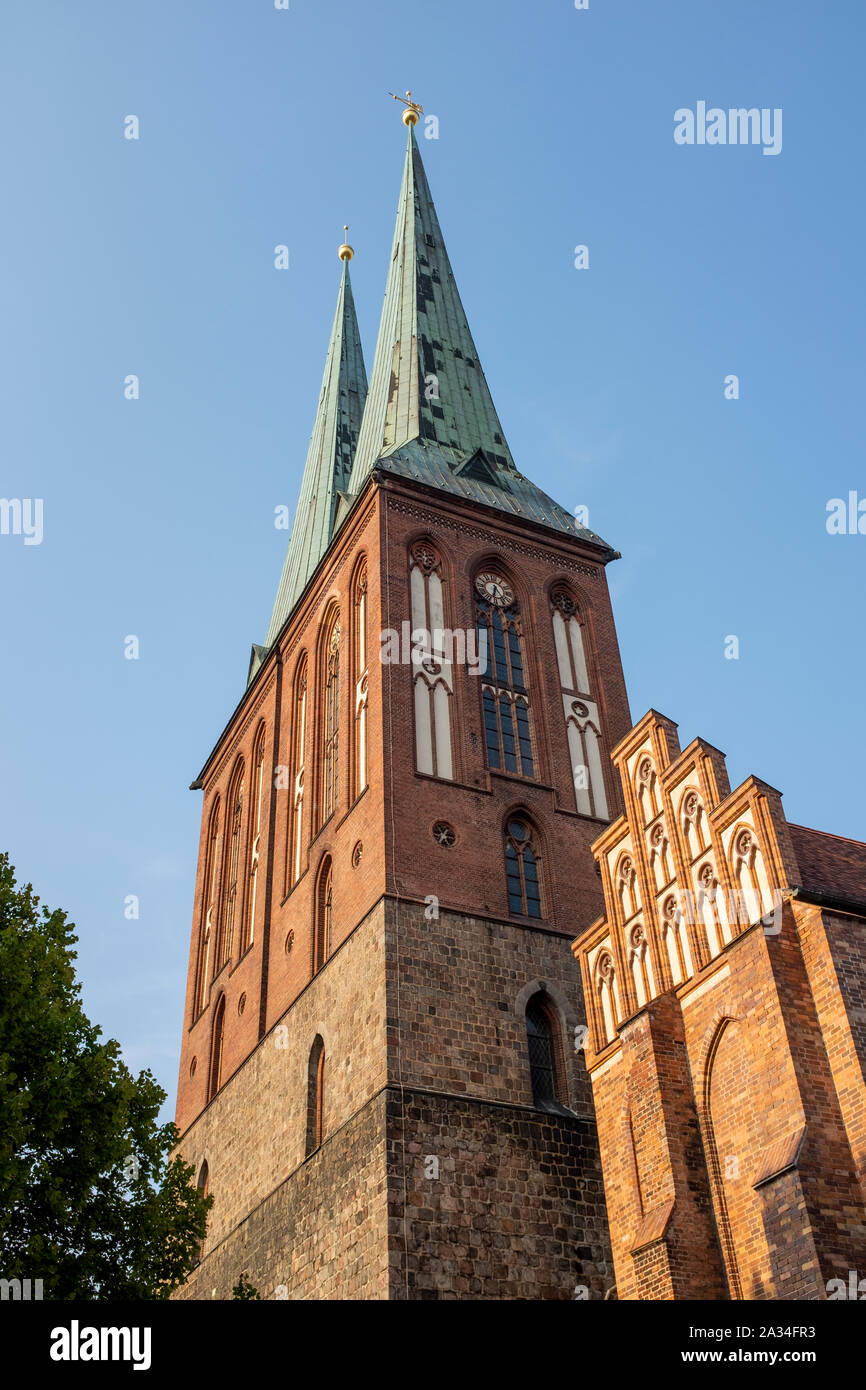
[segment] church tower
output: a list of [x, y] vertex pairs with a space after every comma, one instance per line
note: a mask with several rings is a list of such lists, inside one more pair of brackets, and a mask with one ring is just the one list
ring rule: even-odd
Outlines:
[[464, 313], [416, 141], [418, 107], [409, 101], [403, 115], [408, 137], [392, 252], [369, 392], [352, 297], [348, 245], [316, 417], [286, 560], [266, 641], [254, 647], [246, 690], [195, 784], [204, 798], [178, 1095], [179, 1148], [215, 1199], [201, 1260], [179, 1297], [226, 1298], [243, 1272], [265, 1298], [520, 1299], [603, 1298], [614, 1283], [590, 1086], [581, 1045], [586, 1030], [580, 973], [569, 944], [603, 912], [603, 894], [590, 847], [622, 805], [608, 754], [631, 726], [605, 572], [615, 552], [531, 482], [511, 455]]

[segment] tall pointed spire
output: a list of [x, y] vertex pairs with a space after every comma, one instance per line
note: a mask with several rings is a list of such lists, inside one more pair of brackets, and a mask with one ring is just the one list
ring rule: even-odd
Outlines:
[[415, 136], [413, 121], [409, 120], [407, 148], [391, 260], [368, 399], [352, 477], [352, 491], [356, 490], [382, 454], [416, 439], [433, 441], [463, 457], [482, 448], [496, 467], [514, 468], [513, 462], [478, 357], [453, 274]]
[[333, 533], [338, 494], [347, 490], [367, 392], [366, 376], [348, 266], [354, 252], [345, 242], [339, 249], [343, 269], [315, 421], [306, 460], [292, 531], [265, 645], [270, 647], [329, 545]]
[[576, 523], [573, 517], [518, 471], [506, 440], [479, 359], [453, 274], [414, 132], [421, 107], [407, 100], [403, 118], [409, 131], [391, 258], [373, 368], [349, 489], [356, 494], [375, 467], [555, 528], [611, 550], [601, 538]]

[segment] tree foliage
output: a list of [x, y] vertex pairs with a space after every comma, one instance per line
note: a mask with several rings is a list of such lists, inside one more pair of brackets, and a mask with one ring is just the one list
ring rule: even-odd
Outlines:
[[242, 1272], [237, 1284], [233, 1287], [232, 1294], [232, 1300], [260, 1300], [260, 1295], [258, 1291], [252, 1284], [247, 1277], [246, 1273]]
[[74, 968], [76, 935], [64, 912], [40, 907], [30, 885], [19, 888], [7, 855], [0, 855], [0, 1277], [43, 1279], [45, 1299], [163, 1299], [185, 1279], [198, 1258], [212, 1198], [204, 1198], [192, 1184], [193, 1169], [179, 1157], [169, 1157], [178, 1135], [175, 1126], [157, 1121], [165, 1094], [147, 1069], [134, 1078], [122, 1060], [118, 1043], [103, 1036], [84, 1014]]

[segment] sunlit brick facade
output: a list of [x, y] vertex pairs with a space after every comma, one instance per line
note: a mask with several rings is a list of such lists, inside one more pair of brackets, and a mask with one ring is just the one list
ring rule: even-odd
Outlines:
[[246, 690], [195, 782], [203, 803], [177, 1105], [180, 1150], [215, 1200], [200, 1260], [178, 1298], [228, 1298], [243, 1273], [266, 1299], [812, 1299], [866, 1265], [863, 1188], [866, 1183], [866, 847], [787, 824], [778, 792], [752, 777], [731, 793], [723, 755], [699, 739], [680, 752], [675, 724], [652, 711], [632, 729], [605, 569], [618, 554], [519, 471], [503, 434], [458, 293], [413, 131], [418, 110], [407, 104], [408, 145], [377, 347], [368, 389], [345, 246], [337, 308], [289, 546], [265, 643], [253, 647]]
[[605, 915], [575, 941], [588, 1009], [587, 1053], [601, 1152], [619, 1299], [812, 1299], [828, 1297], [837, 1281], [866, 1266], [866, 1012], [866, 846], [788, 824], [777, 791], [752, 776], [731, 793], [722, 754], [699, 738], [681, 752], [674, 723], [651, 710], [613, 751], [625, 809], [593, 845], [605, 895]]
[[369, 394], [346, 268], [294, 527], [267, 643], [254, 649], [247, 690], [199, 777], [203, 810], [177, 1111], [181, 1150], [215, 1199], [201, 1261], [180, 1297], [225, 1299], [244, 1272], [265, 1298], [603, 1299], [613, 1286], [596, 1132], [580, 1035], [586, 1018], [570, 941], [603, 905], [590, 849], [618, 797], [607, 754], [631, 724], [604, 571], [614, 552], [518, 472], [508, 451], [457, 294], [414, 136], [410, 129], [391, 271]]

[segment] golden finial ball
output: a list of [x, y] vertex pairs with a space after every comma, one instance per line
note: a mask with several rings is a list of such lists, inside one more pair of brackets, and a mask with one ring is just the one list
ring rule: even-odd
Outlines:
[[[423, 109], [420, 104], [416, 103], [411, 100], [412, 94], [410, 89], [406, 91], [405, 109], [401, 114], [401, 118], [404, 124], [408, 127], [417, 125], [419, 116]], [[403, 99], [393, 94], [395, 100], [402, 101]]]
[[[338, 255], [341, 261], [348, 262], [354, 257], [354, 249], [345, 241], [338, 249]], [[344, 224], [344, 231], [348, 234], [348, 224]]]

